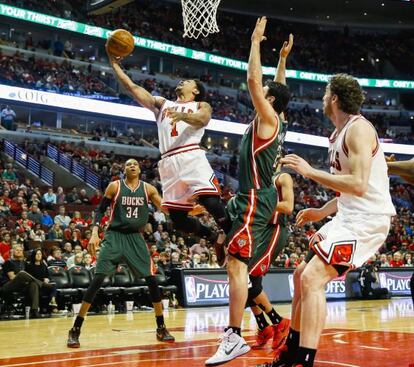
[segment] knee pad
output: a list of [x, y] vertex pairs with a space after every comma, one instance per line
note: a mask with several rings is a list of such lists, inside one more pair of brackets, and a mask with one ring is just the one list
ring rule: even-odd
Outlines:
[[94, 277], [87, 290], [83, 298], [83, 301], [92, 304], [94, 299], [102, 284], [106, 276], [107, 275], [99, 273], [94, 276]]
[[248, 290], [248, 303], [250, 307], [252, 302], [253, 305], [257, 305], [254, 301], [255, 298], [259, 296], [263, 289], [262, 284], [262, 277], [254, 277], [250, 276], [251, 286]]
[[162, 299], [162, 295], [158, 285], [158, 282], [155, 276], [149, 276], [145, 278], [146, 283], [148, 287], [152, 303], [157, 303], [161, 302]]

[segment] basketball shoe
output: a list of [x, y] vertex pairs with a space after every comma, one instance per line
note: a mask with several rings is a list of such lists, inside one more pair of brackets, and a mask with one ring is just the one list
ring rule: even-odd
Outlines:
[[69, 330], [69, 331], [67, 343], [67, 347], [72, 348], [79, 348], [80, 346], [79, 338], [80, 334], [80, 329], [78, 328], [73, 328]]
[[272, 326], [269, 325], [262, 330], [258, 330], [256, 336], [256, 340], [254, 344], [252, 345], [252, 349], [259, 349], [263, 347], [267, 342], [269, 340], [273, 337], [274, 339], [274, 330]]
[[290, 324], [290, 320], [284, 318], [279, 324], [275, 325], [273, 325], [274, 330], [273, 337], [272, 348], [277, 350], [281, 348], [284, 344], [289, 333]]
[[288, 362], [286, 359], [280, 358], [280, 353], [283, 352], [287, 352], [287, 347], [288, 346], [284, 345], [279, 349], [279, 353], [276, 356], [274, 360], [272, 362], [268, 362], [254, 366], [257, 367], [292, 367], [293, 365], [293, 358], [291, 362], [288, 357]]
[[157, 328], [156, 333], [157, 340], [163, 342], [171, 343], [175, 341], [175, 338], [169, 333], [168, 329], [164, 326], [164, 327]]
[[220, 336], [220, 344], [216, 353], [204, 363], [207, 366], [215, 366], [232, 360], [239, 356], [244, 354], [250, 351], [250, 348], [244, 338], [233, 332], [234, 331], [230, 328], [225, 331], [225, 333]]

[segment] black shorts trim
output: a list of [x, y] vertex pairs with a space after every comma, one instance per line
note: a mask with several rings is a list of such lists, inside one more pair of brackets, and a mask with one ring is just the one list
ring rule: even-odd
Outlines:
[[[337, 272], [339, 277], [345, 273], [349, 270], [349, 267], [345, 265], [335, 264], [334, 264], [330, 266], [332, 266]], [[306, 257], [304, 261], [308, 264], [311, 260], [316, 254], [314, 251], [314, 250], [311, 249]]]

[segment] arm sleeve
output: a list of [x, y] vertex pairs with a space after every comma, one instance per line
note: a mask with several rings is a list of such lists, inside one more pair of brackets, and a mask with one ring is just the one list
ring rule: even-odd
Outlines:
[[109, 199], [105, 195], [99, 204], [96, 208], [94, 212], [95, 212], [95, 225], [99, 226], [101, 222], [103, 216], [107, 208], [111, 203], [111, 199]]

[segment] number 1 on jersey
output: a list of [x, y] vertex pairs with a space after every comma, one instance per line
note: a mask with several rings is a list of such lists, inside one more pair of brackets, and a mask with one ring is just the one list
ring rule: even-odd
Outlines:
[[176, 127], [176, 123], [172, 128], [171, 133], [171, 137], [175, 137], [178, 136], [178, 132]]

